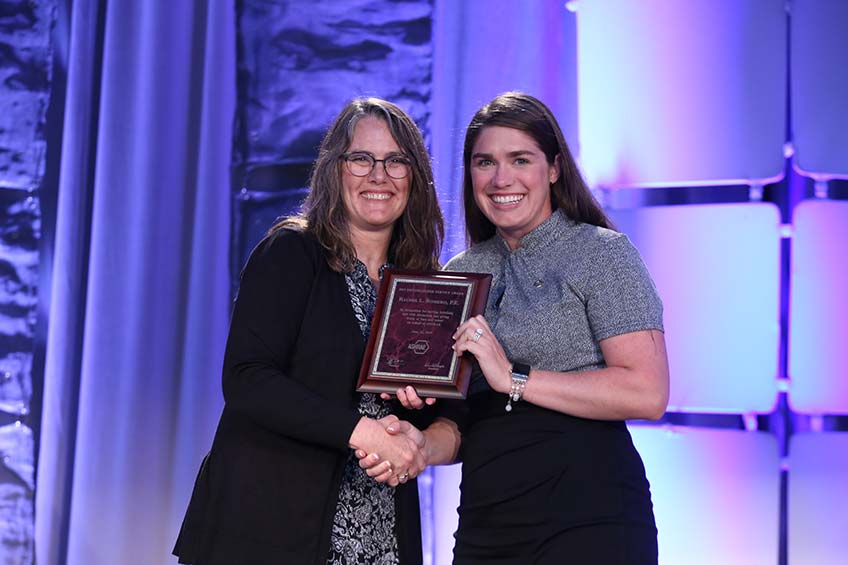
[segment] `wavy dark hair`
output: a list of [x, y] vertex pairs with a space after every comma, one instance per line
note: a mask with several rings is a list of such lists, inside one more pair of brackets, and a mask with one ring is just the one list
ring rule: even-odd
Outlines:
[[394, 139], [411, 164], [409, 198], [405, 210], [394, 226], [388, 252], [388, 260], [400, 268], [428, 270], [440, 268], [439, 256], [444, 236], [443, 218], [436, 195], [430, 159], [420, 132], [413, 120], [397, 106], [385, 100], [370, 97], [353, 100], [345, 107], [325, 134], [310, 176], [309, 185], [310, 190], [299, 215], [279, 220], [268, 233], [272, 233], [282, 228], [302, 229], [315, 235], [323, 248], [330, 267], [337, 272], [349, 272], [354, 268], [356, 253], [350, 237], [347, 212], [342, 197], [342, 156], [349, 148], [356, 124], [365, 116], [376, 117], [386, 123]]
[[496, 234], [496, 227], [480, 210], [474, 198], [471, 176], [471, 158], [474, 146], [482, 130], [487, 127], [498, 126], [516, 129], [524, 132], [533, 138], [545, 155], [549, 165], [553, 165], [559, 157], [561, 172], [557, 180], [551, 186], [551, 204], [553, 210], [562, 209], [571, 220], [612, 229], [613, 225], [589, 190], [573, 158], [554, 115], [545, 104], [533, 96], [520, 92], [508, 92], [498, 96], [476, 112], [467, 129], [464, 143], [463, 166], [463, 196], [467, 237], [471, 245], [486, 240]]

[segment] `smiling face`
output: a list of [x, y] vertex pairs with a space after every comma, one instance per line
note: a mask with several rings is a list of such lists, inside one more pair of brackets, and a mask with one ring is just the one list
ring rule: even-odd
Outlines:
[[497, 126], [489, 126], [482, 129], [473, 147], [470, 163], [471, 178], [475, 202], [482, 212], [495, 226], [497, 231], [507, 242], [511, 249], [517, 248], [522, 237], [546, 220], [552, 213], [550, 186], [559, 176], [558, 164], [549, 164], [544, 153], [532, 137], [519, 129]]
[[[341, 168], [342, 196], [352, 237], [364, 232], [385, 232], [390, 238], [394, 223], [401, 217], [407, 205], [412, 172], [402, 179], [395, 179], [387, 175], [383, 163], [376, 163], [370, 173], [363, 177], [354, 176], [342, 160]], [[393, 137], [385, 121], [372, 116], [365, 116], [356, 123], [353, 134], [347, 153], [366, 153], [379, 160], [404, 154]]]

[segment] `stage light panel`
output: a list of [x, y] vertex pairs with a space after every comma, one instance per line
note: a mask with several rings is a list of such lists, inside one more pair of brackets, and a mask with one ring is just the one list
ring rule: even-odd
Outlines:
[[796, 411], [817, 414], [839, 413], [848, 414], [848, 359], [845, 354], [848, 343], [848, 202], [808, 200], [801, 203], [794, 209], [790, 286], [789, 343], [788, 357], [790, 382], [789, 405]]
[[848, 432], [799, 433], [791, 438], [789, 450], [788, 523], [788, 563], [843, 563], [848, 553], [848, 511], [844, 503], [848, 498]]
[[720, 413], [764, 413], [772, 411], [777, 394], [778, 350], [779, 346], [780, 222], [778, 210], [773, 204], [738, 204], [663, 206], [612, 211], [611, 215], [618, 228], [629, 236], [642, 255], [654, 280], [664, 304], [664, 320], [671, 375], [669, 410]]
[[804, 173], [815, 176], [848, 178], [848, 75], [845, 71], [848, 48], [848, 3], [840, 0], [793, 0], [791, 4], [790, 30], [791, 102], [792, 128], [796, 167]]
[[636, 446], [642, 456], [650, 484], [658, 530], [659, 565], [713, 565], [718, 564], [773, 565], [778, 562], [779, 538], [779, 510], [780, 477], [778, 445], [774, 436], [766, 433], [698, 428], [671, 428], [631, 425], [630, 429]]
[[783, 151], [786, 129], [786, 16], [784, 0], [760, 0], [756, 2], [738, 2], [734, 0], [640, 0], [587, 0], [579, 2], [577, 16], [578, 42], [579, 154], [590, 184], [611, 187], [766, 183], [782, 177], [784, 165]]

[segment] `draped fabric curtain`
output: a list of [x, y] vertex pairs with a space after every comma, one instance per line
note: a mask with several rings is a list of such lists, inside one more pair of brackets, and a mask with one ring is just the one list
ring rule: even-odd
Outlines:
[[158, 2], [75, 0], [72, 6], [67, 90], [61, 162], [36, 500], [36, 561], [41, 565], [153, 564], [174, 562], [170, 553], [199, 463], [208, 448], [221, 407], [220, 368], [229, 314], [229, 279], [228, 264], [230, 209], [229, 163], [235, 99], [235, 15], [233, 0]]

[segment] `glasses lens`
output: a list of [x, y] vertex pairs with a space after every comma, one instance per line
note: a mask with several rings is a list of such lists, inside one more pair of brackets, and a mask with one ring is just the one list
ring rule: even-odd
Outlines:
[[392, 157], [385, 160], [384, 162], [387, 174], [394, 179], [400, 179], [404, 178], [409, 174], [410, 166], [407, 160], [401, 157]]
[[352, 174], [360, 177], [368, 175], [374, 166], [374, 160], [370, 155], [361, 153], [356, 153], [345, 156], [345, 158], [349, 172]]
[[377, 160], [367, 153], [352, 153], [342, 156], [345, 160], [349, 172], [355, 176], [362, 177], [369, 175], [378, 161], [383, 163], [387, 175], [395, 179], [401, 179], [406, 177], [410, 171], [410, 165], [408, 160], [404, 157], [400, 156], [390, 157], [384, 160]]

